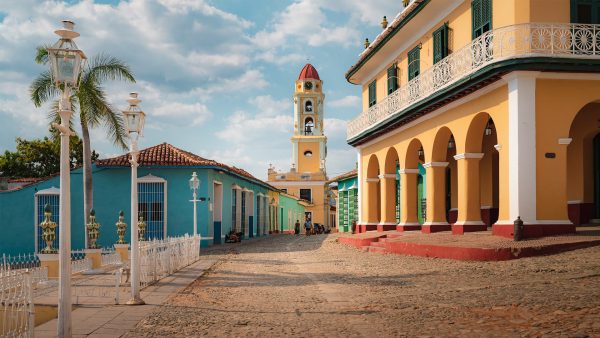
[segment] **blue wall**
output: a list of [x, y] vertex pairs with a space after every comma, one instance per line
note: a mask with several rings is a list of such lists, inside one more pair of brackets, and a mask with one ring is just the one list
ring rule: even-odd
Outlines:
[[[193, 233], [193, 211], [192, 194], [189, 188], [189, 180], [193, 171], [196, 171], [201, 182], [198, 197], [211, 198], [204, 202], [198, 202], [198, 229], [203, 237], [202, 246], [213, 245], [213, 212], [209, 210], [209, 203], [216, 203], [213, 199], [213, 180], [223, 183], [223, 200], [222, 235], [228, 233], [231, 228], [231, 187], [235, 184], [254, 191], [254, 212], [253, 222], [256, 223], [256, 198], [258, 193], [266, 194], [268, 190], [266, 186], [224, 170], [204, 167], [139, 167], [137, 176], [141, 178], [150, 174], [167, 180], [166, 204], [167, 208], [167, 236], [179, 236]], [[35, 192], [53, 187], [59, 188], [59, 176], [47, 180], [31, 185], [19, 190], [0, 192], [0, 254], [32, 253], [35, 249], [34, 224]], [[98, 221], [101, 225], [98, 244], [104, 247], [110, 247], [117, 241], [116, 226], [119, 211], [123, 209], [128, 226], [126, 239], [129, 243], [130, 217], [130, 182], [131, 172], [129, 167], [100, 168], [93, 166], [94, 207]], [[81, 169], [71, 171], [71, 217], [72, 249], [84, 249], [84, 225], [82, 175]], [[252, 227], [255, 235], [257, 227], [254, 223]]]

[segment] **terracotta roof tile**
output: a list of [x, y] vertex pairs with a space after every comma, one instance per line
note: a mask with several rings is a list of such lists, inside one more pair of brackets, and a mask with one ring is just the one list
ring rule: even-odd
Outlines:
[[[139, 152], [138, 162], [140, 166], [213, 166], [222, 168], [240, 175], [264, 183], [246, 171], [237, 167], [224, 164], [213, 160], [207, 159], [183, 150], [166, 143], [164, 143], [144, 149]], [[96, 160], [96, 166], [101, 167], [126, 167], [130, 166], [129, 159], [129, 154], [125, 154], [117, 157], [106, 159]]]
[[358, 175], [357, 174], [358, 170], [356, 169], [353, 170], [348, 172], [337, 176], [328, 181], [329, 182], [331, 183], [336, 182], [340, 180], [353, 177]]

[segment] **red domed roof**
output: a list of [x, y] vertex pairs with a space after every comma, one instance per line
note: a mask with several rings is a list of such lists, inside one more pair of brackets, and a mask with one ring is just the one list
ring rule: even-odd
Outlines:
[[320, 80], [320, 78], [316, 69], [310, 64], [306, 64], [302, 69], [299, 75], [298, 80], [313, 79]]

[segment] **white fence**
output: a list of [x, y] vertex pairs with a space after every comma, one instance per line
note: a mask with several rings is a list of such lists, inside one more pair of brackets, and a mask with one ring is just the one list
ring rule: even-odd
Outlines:
[[0, 337], [33, 337], [34, 321], [33, 289], [32, 276], [31, 272], [25, 269], [13, 271], [5, 270], [0, 272]]
[[195, 262], [199, 259], [200, 249], [200, 236], [185, 236], [173, 238], [168, 238], [164, 240], [157, 240], [140, 242], [140, 263], [141, 269], [140, 279], [141, 287], [143, 288]]
[[406, 108], [453, 84], [487, 66], [504, 60], [533, 57], [543, 57], [585, 59], [600, 59], [600, 25], [545, 23], [528, 23], [508, 26], [489, 31], [474, 40], [469, 44], [457, 50], [430, 68], [426, 70], [403, 86], [347, 123], [347, 139], [351, 139], [360, 134], [399, 114]]
[[113, 249], [114, 250], [107, 249], [103, 249], [102, 252], [101, 260], [101, 264], [102, 266], [113, 265], [117, 265], [122, 264], [121, 258], [120, 254]]

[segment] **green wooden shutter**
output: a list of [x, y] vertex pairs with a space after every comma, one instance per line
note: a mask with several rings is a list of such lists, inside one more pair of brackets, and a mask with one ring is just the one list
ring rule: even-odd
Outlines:
[[492, 0], [472, 0], [472, 35], [473, 39], [478, 37], [488, 31], [492, 29]]
[[369, 85], [368, 89], [369, 101], [369, 107], [370, 107], [376, 104], [376, 81], [374, 81], [370, 84]]
[[388, 95], [392, 93], [398, 89], [397, 64], [393, 64], [387, 71], [387, 79], [388, 91]]
[[571, 23], [592, 24], [600, 24], [600, 0], [571, 0]]
[[448, 55], [448, 27], [447, 23], [433, 32], [433, 62], [434, 64], [438, 62], [444, 58]]
[[408, 79], [409, 81], [416, 77], [420, 74], [420, 46], [418, 46], [414, 48], [408, 53]]

